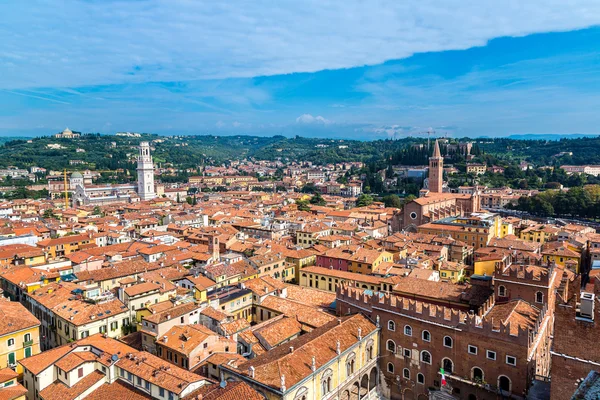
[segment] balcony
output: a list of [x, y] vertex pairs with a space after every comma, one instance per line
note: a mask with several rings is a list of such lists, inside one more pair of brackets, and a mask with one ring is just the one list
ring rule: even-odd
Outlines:
[[32, 341], [34, 340], [27, 340], [29, 341], [24, 341], [23, 343], [23, 347], [27, 347], [32, 346], [34, 342]]

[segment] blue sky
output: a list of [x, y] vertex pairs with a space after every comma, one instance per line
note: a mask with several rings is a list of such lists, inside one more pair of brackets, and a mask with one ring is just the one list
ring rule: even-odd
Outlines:
[[184, 0], [67, 0], [59, 2], [7, 0], [0, 8], [0, 135], [49, 135], [66, 127], [85, 132], [135, 131], [168, 134], [277, 134], [370, 139], [407, 136], [433, 128], [438, 132], [456, 136], [535, 134], [600, 133], [600, 2], [595, 0], [463, 1], [358, 1], [246, 1], [211, 2]]

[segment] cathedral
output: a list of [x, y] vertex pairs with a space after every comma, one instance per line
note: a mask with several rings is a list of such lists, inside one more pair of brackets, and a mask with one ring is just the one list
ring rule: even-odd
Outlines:
[[438, 140], [436, 140], [433, 154], [429, 159], [428, 186], [420, 191], [420, 197], [404, 205], [403, 209], [395, 215], [392, 224], [392, 231], [407, 230], [411, 230], [415, 231], [417, 226], [430, 222], [438, 221], [444, 218], [464, 215], [479, 211], [480, 209], [480, 198], [479, 193], [467, 194], [463, 194], [444, 192], [443, 171], [443, 165], [444, 159], [440, 151]]
[[75, 172], [71, 174], [69, 185], [73, 192], [72, 198], [74, 207], [84, 205], [99, 205], [123, 203], [127, 203], [140, 200], [150, 200], [156, 197], [154, 181], [154, 166], [150, 152], [150, 146], [148, 142], [141, 142], [139, 146], [139, 152], [137, 158], [137, 185], [133, 184], [97, 185], [85, 185], [83, 177], [81, 173]]

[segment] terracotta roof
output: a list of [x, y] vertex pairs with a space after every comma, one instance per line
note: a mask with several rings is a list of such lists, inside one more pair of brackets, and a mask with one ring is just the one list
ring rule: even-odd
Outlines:
[[226, 382], [226, 387], [221, 387], [221, 384], [206, 385], [184, 397], [183, 400], [238, 400], [242, 399], [247, 400], [262, 400], [265, 398], [246, 383], [241, 381], [235, 382]]
[[38, 393], [43, 399], [54, 400], [54, 399], [69, 400], [77, 398], [94, 385], [105, 378], [104, 374], [96, 370], [84, 377], [71, 387], [66, 386], [61, 380], [57, 380]]
[[[289, 346], [280, 346], [235, 367], [225, 365], [221, 367], [245, 376], [246, 379], [255, 381], [273, 388], [279, 391], [281, 384], [281, 377], [285, 375], [285, 382], [287, 387], [293, 386], [313, 373], [311, 366], [314, 358], [316, 369], [328, 363], [337, 356], [336, 347], [336, 341], [340, 342], [340, 350], [343, 352], [358, 342], [358, 330], [361, 330], [363, 337], [375, 331], [377, 327], [360, 313], [352, 316], [331, 322], [299, 337], [289, 342]], [[249, 367], [254, 367], [254, 378], [249, 377]], [[291, 347], [295, 348], [293, 352], [289, 352]]]
[[153, 399], [150, 395], [141, 391], [130, 385], [120, 380], [116, 380], [111, 384], [106, 383], [95, 390], [85, 397], [86, 400], [104, 400], [108, 399], [129, 400], [140, 400]]
[[18, 399], [27, 395], [28, 391], [25, 387], [18, 383], [8, 387], [4, 387], [0, 388], [0, 400], [14, 400]]
[[178, 367], [158, 357], [146, 352], [136, 352], [127, 357], [122, 357], [115, 365], [137, 376], [139, 376], [153, 384], [179, 395], [182, 392], [192, 383], [204, 380], [204, 378], [200, 376]]
[[332, 315], [322, 312], [317, 309], [299, 302], [271, 295], [269, 295], [261, 302], [260, 306], [277, 312], [296, 319], [301, 323], [311, 327], [319, 327], [335, 319]]
[[5, 300], [0, 300], [0, 335], [5, 335], [14, 332], [40, 325], [40, 321], [21, 304], [17, 302], [13, 302]]

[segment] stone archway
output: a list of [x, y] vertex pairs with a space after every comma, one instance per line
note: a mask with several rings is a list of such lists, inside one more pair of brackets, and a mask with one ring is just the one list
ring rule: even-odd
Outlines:
[[351, 397], [350, 390], [344, 390], [340, 397], [340, 400], [350, 400], [350, 395]]
[[360, 398], [360, 385], [358, 381], [353, 383], [350, 389], [349, 398], [351, 400], [359, 400]]
[[378, 375], [376, 367], [373, 367], [370, 372], [369, 375], [369, 392], [377, 386], [377, 375]]
[[360, 383], [360, 390], [361, 398], [362, 398], [368, 394], [369, 390], [369, 376], [366, 374], [362, 376]]

